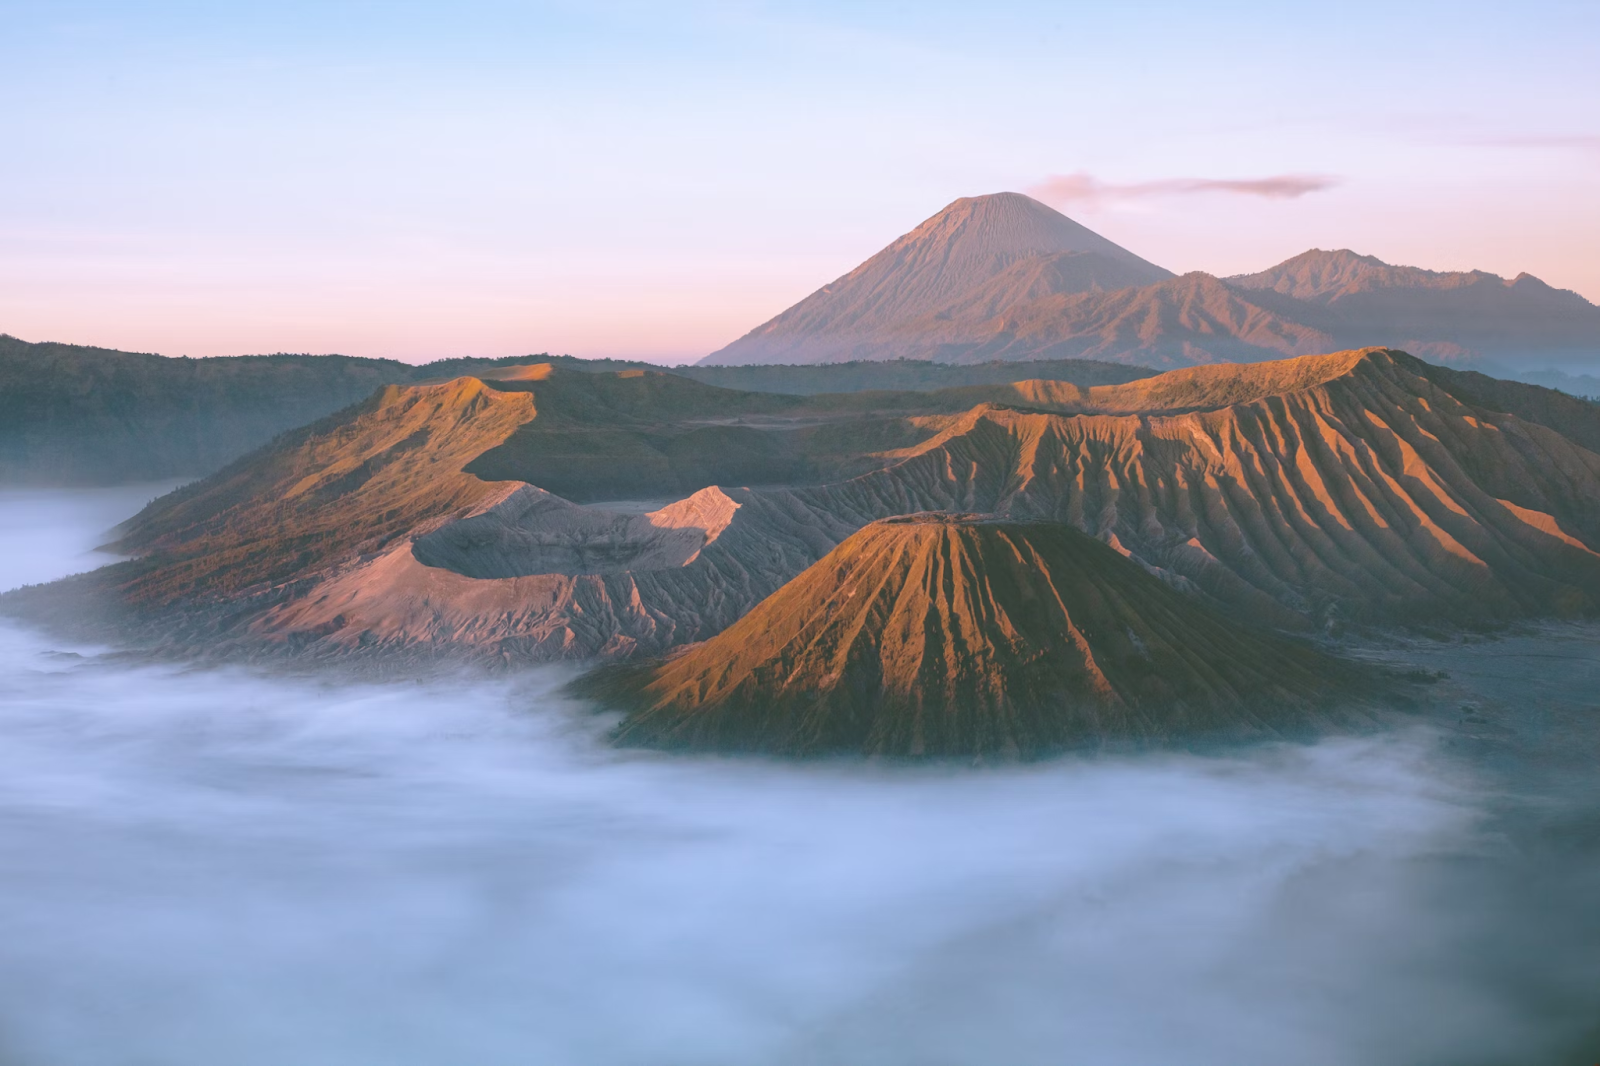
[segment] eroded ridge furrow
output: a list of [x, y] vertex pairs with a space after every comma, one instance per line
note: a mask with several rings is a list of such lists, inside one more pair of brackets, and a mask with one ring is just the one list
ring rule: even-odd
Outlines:
[[1057, 522], [1015, 522], [990, 516], [926, 514], [875, 522], [854, 535], [721, 635], [661, 661], [605, 670], [578, 683], [578, 690], [631, 712], [618, 734], [620, 741], [651, 746], [812, 754], [847, 751], [906, 756], [1035, 755], [1078, 743], [1208, 736], [1280, 736], [1361, 718], [1368, 681], [1363, 672], [1280, 637], [1242, 627], [1171, 588], [1104, 544]]

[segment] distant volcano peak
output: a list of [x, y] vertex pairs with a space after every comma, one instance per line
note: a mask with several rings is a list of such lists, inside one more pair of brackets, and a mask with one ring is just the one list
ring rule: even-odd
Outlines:
[[907, 326], [937, 321], [978, 297], [985, 306], [1002, 309], [1042, 297], [1143, 286], [1172, 277], [1170, 272], [1142, 259], [1042, 203], [1016, 192], [959, 198], [850, 272], [708, 358], [707, 364], [811, 363], [896, 358], [906, 355]]
[[1348, 248], [1312, 249], [1260, 272], [1219, 279], [1195, 272], [1180, 279], [1025, 194], [1006, 192], [957, 199], [851, 271], [702, 361], [712, 365], [811, 364], [857, 361], [922, 360], [940, 363], [1074, 359], [1109, 360], [1152, 367], [1259, 361], [1376, 345], [1399, 347], [1428, 358], [1526, 357], [1537, 352], [1560, 361], [1589, 362], [1600, 352], [1600, 309], [1579, 295], [1523, 274], [1512, 280], [1482, 270], [1440, 271], [1391, 264]]
[[1122, 262], [1152, 266], [1131, 253], [1061, 213], [1028, 196], [1011, 191], [957, 199], [889, 247], [929, 243], [954, 247], [964, 257], [980, 256], [1015, 257], [1077, 252], [1096, 252]]

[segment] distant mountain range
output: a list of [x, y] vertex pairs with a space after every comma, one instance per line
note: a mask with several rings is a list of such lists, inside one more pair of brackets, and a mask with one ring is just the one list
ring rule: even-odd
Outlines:
[[1572, 291], [1555, 289], [1527, 273], [1510, 280], [1484, 272], [1439, 272], [1391, 265], [1347, 250], [1311, 250], [1260, 273], [1221, 278], [1197, 271], [1179, 277], [1128, 252], [1035, 200], [1014, 192], [959, 199], [852, 271], [704, 360], [703, 365], [824, 363], [849, 360], [922, 359], [945, 363], [1082, 358], [1159, 367], [1266, 360], [1365, 346], [1386, 345], [1439, 361], [1499, 360], [1529, 366], [1600, 361], [1600, 309]]

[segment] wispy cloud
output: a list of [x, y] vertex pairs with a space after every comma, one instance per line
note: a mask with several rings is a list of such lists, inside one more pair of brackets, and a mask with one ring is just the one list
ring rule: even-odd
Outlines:
[[1116, 183], [1104, 182], [1085, 172], [1063, 175], [1052, 175], [1026, 190], [1028, 194], [1044, 201], [1060, 204], [1073, 203], [1098, 203], [1211, 193], [1243, 195], [1272, 199], [1292, 199], [1334, 187], [1341, 181], [1331, 176], [1290, 174], [1248, 179], [1177, 178], [1133, 183]]

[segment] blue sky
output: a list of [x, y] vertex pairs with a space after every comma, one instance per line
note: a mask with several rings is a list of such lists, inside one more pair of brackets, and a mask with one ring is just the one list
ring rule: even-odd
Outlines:
[[[1312, 246], [1343, 247], [1436, 269], [1524, 270], [1600, 299], [1600, 3], [1103, 4], [425, 3], [0, 3], [0, 332], [189, 355], [293, 350], [424, 358], [548, 350], [672, 359], [704, 355], [826, 282], [959, 195], [1038, 187], [1051, 175], [1087, 175], [1106, 195], [1056, 205], [1129, 249], [1174, 270], [1256, 270]], [[1319, 179], [1324, 188], [1287, 199], [1188, 187], [1179, 182], [1253, 180], [1287, 175]]]

